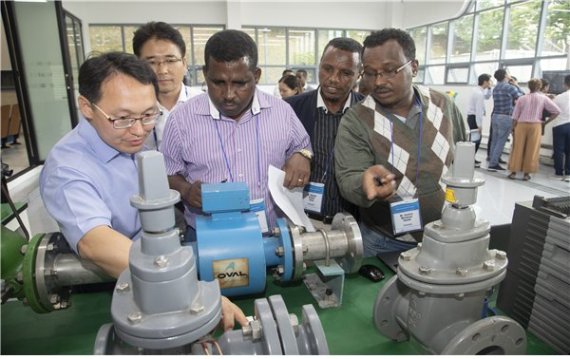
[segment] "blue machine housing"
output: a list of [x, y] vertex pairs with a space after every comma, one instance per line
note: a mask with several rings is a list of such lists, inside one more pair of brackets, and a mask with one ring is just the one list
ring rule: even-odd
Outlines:
[[[245, 183], [202, 184], [202, 198], [203, 210], [207, 215], [196, 217], [197, 252], [199, 275], [202, 280], [219, 280], [222, 294], [228, 296], [237, 296], [262, 292], [265, 288], [267, 266], [282, 264], [285, 257], [276, 256], [276, 248], [282, 245], [281, 237], [263, 237], [256, 214], [250, 211], [249, 191]], [[280, 229], [286, 223], [280, 219]]]

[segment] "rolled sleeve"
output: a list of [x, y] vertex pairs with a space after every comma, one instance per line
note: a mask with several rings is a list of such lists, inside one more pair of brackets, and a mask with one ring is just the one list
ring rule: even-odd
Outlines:
[[92, 181], [73, 169], [60, 166], [44, 178], [40, 185], [41, 196], [47, 210], [57, 222], [63, 234], [73, 250], [78, 253], [77, 245], [83, 236], [95, 227], [103, 225], [111, 227], [112, 213], [103, 200], [98, 190], [93, 186]]
[[287, 158], [302, 149], [308, 149], [312, 151], [312, 148], [309, 136], [307, 132], [295, 113], [291, 108], [289, 112], [290, 131], [289, 136], [290, 141], [290, 145], [288, 149], [286, 154]]

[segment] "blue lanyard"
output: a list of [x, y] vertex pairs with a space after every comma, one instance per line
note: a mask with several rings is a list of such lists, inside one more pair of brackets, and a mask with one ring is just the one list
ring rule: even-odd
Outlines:
[[[261, 184], [261, 154], [259, 128], [259, 116], [255, 114], [256, 128], [256, 138], [257, 160], [257, 184], [260, 188]], [[234, 182], [233, 174], [232, 173], [230, 164], [221, 135], [218, 124], [218, 120], [214, 120], [214, 122], [219, 141], [220, 147], [222, 151], [224, 158], [226, 166], [231, 182]]]
[[[420, 116], [419, 121], [420, 128], [419, 129], [419, 137], [417, 155], [416, 177], [414, 185], [418, 186], [419, 175], [419, 171], [421, 159], [421, 151], [423, 132], [423, 108], [421, 102], [417, 96], [415, 99], [415, 104], [419, 106], [420, 111], [419, 116]], [[395, 166], [394, 157], [394, 141], [393, 136], [394, 138], [393, 124], [390, 120], [391, 134], [391, 148], [392, 166]]]

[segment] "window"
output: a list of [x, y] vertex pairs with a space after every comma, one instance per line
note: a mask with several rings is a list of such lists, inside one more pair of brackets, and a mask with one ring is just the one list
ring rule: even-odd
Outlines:
[[93, 25], [89, 25], [90, 42], [92, 51], [103, 53], [103, 52], [116, 51], [124, 51], [122, 36], [122, 26]]
[[508, 23], [506, 51], [505, 58], [509, 59], [518, 58], [527, 58], [535, 56], [535, 49], [537, 40], [538, 24], [542, 1], [538, 0], [534, 0], [520, 4], [513, 5], [510, 10], [509, 23]]
[[479, 22], [478, 31], [476, 39], [476, 60], [479, 61], [498, 60], [500, 58], [502, 29], [503, 25], [503, 19], [504, 9], [503, 8], [495, 10], [479, 13]]
[[437, 24], [430, 27], [431, 39], [430, 48], [429, 63], [434, 64], [445, 63], [446, 59], [447, 52], [448, 32], [447, 28], [448, 22], [444, 22], [446, 23]]
[[[204, 62], [204, 48], [207, 41], [213, 34], [224, 29], [223, 25], [171, 25], [179, 30], [186, 44], [186, 56], [188, 67], [188, 73], [187, 84], [196, 86], [202, 84], [204, 80], [202, 69]], [[115, 51], [123, 51], [133, 53], [132, 44], [132, 40], [134, 33], [142, 24], [135, 25], [90, 25], [89, 29], [92, 51], [100, 52]]]
[[466, 67], [452, 67], [448, 68], [447, 73], [446, 79], [445, 83], [450, 83], [467, 84], [469, 79], [469, 67], [465, 66]]
[[470, 58], [472, 41], [473, 25], [473, 15], [470, 15], [451, 22], [450, 31], [450, 35], [452, 39], [449, 63], [463, 62], [468, 62], [472, 59]]
[[422, 27], [418, 28], [410, 30], [410, 35], [414, 40], [416, 47], [416, 58], [420, 64], [425, 64], [426, 54], [427, 29], [428, 27]]
[[547, 8], [547, 22], [545, 27], [543, 47], [540, 56], [565, 55], [568, 53], [567, 45], [568, 47], [567, 37], [570, 32], [570, 2], [567, 0], [549, 0]]
[[289, 63], [295, 66], [301, 66], [314, 65], [316, 64], [315, 55], [316, 50], [315, 48], [316, 44], [315, 37], [315, 30], [295, 29], [289, 29], [288, 32]]
[[[413, 81], [434, 84], [440, 84], [445, 73], [445, 83], [464, 83], [466, 76], [468, 84], [476, 84], [478, 76], [483, 73], [493, 74], [499, 67], [508, 67], [511, 73], [519, 79], [519, 83], [524, 83], [532, 77], [540, 77], [543, 70], [566, 70], [569, 50], [567, 37], [570, 32], [570, 2], [566, 0], [471, 0], [463, 15], [449, 21], [408, 29], [416, 44], [417, 58], [420, 63], [420, 69], [425, 71], [425, 76], [417, 76]], [[441, 64], [445, 66], [442, 71], [442, 66], [433, 66]], [[429, 35], [426, 40], [426, 31]]]

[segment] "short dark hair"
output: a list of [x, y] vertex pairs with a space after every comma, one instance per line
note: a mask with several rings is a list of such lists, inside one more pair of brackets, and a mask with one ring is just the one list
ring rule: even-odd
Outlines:
[[282, 76], [284, 76], [288, 74], [293, 74], [295, 73], [294, 70], [290, 69], [285, 69], [284, 71], [283, 69]]
[[479, 75], [478, 80], [478, 84], [479, 86], [483, 85], [483, 83], [490, 80], [491, 78], [492, 77], [488, 74], [484, 73], [484, 74]]
[[390, 28], [386, 28], [378, 31], [374, 31], [369, 35], [365, 39], [363, 43], [363, 49], [375, 47], [380, 46], [387, 42], [387, 41], [394, 40], [402, 47], [404, 54], [408, 60], [416, 60], [416, 50], [415, 43], [413, 39], [408, 32], [400, 29]]
[[134, 34], [132, 41], [133, 51], [136, 56], [140, 58], [140, 53], [142, 48], [147, 41], [154, 38], [160, 40], [165, 40], [173, 43], [178, 47], [183, 58], [185, 57], [186, 47], [184, 40], [180, 32], [169, 24], [162, 22], [149, 22], [137, 29]]
[[217, 61], [226, 62], [230, 62], [237, 61], [244, 57], [248, 57], [250, 64], [250, 70], [254, 70], [257, 68], [258, 60], [258, 54], [257, 47], [253, 39], [245, 32], [237, 30], [223, 30], [212, 35], [208, 40], [205, 46], [204, 56], [205, 64], [204, 68], [207, 70], [209, 65], [210, 57]]
[[301, 93], [303, 89], [301, 85], [300, 81], [297, 76], [291, 74], [287, 74], [280, 78], [278, 82], [279, 83], [283, 82], [286, 86], [293, 90], [297, 90], [297, 93]]
[[566, 75], [564, 79], [564, 81], [565, 85], [569, 87], [570, 89], [570, 74], [568, 75]]
[[546, 90], [546, 86], [547, 88], [550, 84], [550, 83], [547, 79], [543, 78], [539, 79], [541, 80], [541, 91]]
[[357, 53], [360, 55], [362, 51], [362, 45], [354, 39], [350, 38], [342, 37], [337, 37], [339, 38], [334, 38], [328, 42], [323, 51], [321, 58], [327, 50], [331, 46], [337, 49], [353, 53]]
[[505, 69], [499, 69], [495, 71], [494, 76], [497, 81], [503, 81], [505, 78], [507, 73]]
[[109, 52], [92, 57], [86, 60], [81, 66], [79, 70], [78, 80], [79, 86], [79, 93], [93, 103], [97, 103], [102, 97], [101, 89], [102, 83], [106, 80], [118, 74], [123, 74], [133, 78], [139, 82], [145, 85], [149, 84], [153, 85], [156, 94], [158, 94], [158, 84], [155, 73], [147, 63], [134, 55], [121, 52]]
[[308, 74], [308, 72], [304, 69], [297, 69], [296, 72], [297, 76], [298, 74], [302, 74], [303, 76], [303, 77], [307, 78]]

